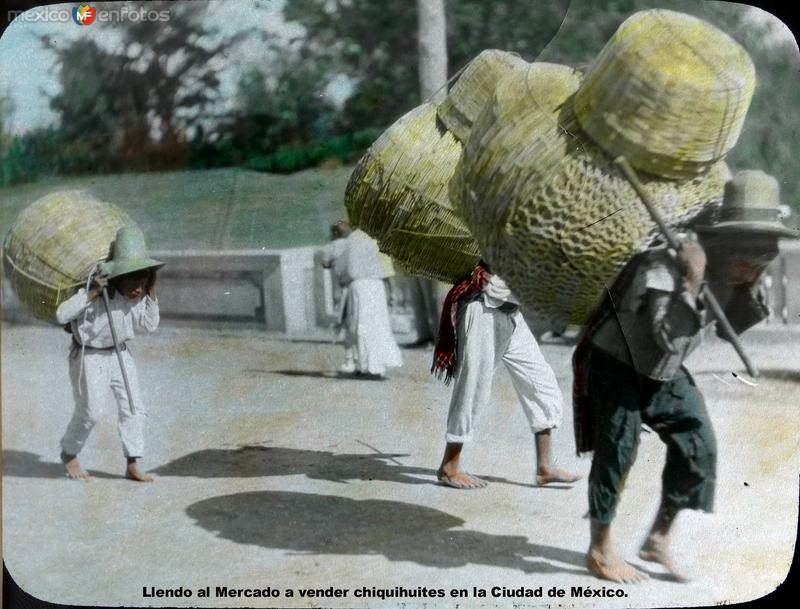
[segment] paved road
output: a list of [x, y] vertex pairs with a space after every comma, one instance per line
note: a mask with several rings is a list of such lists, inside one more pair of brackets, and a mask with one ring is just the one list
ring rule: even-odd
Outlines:
[[[332, 345], [268, 341], [254, 332], [232, 333], [167, 328], [133, 345], [150, 406], [147, 467], [158, 476], [153, 485], [136, 485], [122, 479], [123, 463], [112, 415], [95, 429], [82, 461], [96, 476], [89, 484], [68, 481], [57, 461], [58, 441], [72, 411], [65, 364], [68, 336], [50, 327], [4, 326], [2, 338], [3, 422], [3, 553], [13, 577], [27, 591], [43, 599], [67, 604], [213, 606], [455, 607], [540, 606], [603, 607], [701, 605], [754, 599], [775, 589], [789, 569], [796, 532], [800, 452], [798, 445], [800, 369], [797, 332], [755, 332], [745, 343], [766, 374], [754, 388], [737, 381], [730, 372], [741, 369], [730, 346], [711, 342], [693, 357], [692, 366], [706, 397], [721, 447], [716, 513], [709, 515], [686, 512], [679, 518], [676, 552], [698, 578], [690, 584], [672, 583], [651, 566], [652, 580], [629, 588], [604, 584], [588, 575], [583, 565], [588, 538], [585, 480], [570, 488], [533, 488], [533, 442], [505, 372], [498, 373], [491, 412], [486, 412], [476, 442], [465, 453], [468, 469], [492, 481], [485, 491], [456, 491], [433, 484], [443, 440], [443, 426], [450, 390], [428, 377], [429, 351], [404, 350], [406, 365], [385, 382], [334, 379], [326, 373], [338, 363], [339, 349]], [[619, 511], [617, 537], [621, 549], [633, 558], [656, 507], [663, 447], [653, 433], [645, 435]], [[559, 464], [588, 473], [589, 463], [574, 456], [570, 408], [555, 440]], [[443, 589], [446, 598], [356, 598], [361, 588], [393, 589]], [[569, 346], [544, 345], [566, 395], [570, 395]], [[278, 590], [281, 596], [272, 599], [216, 597], [216, 587]], [[491, 597], [497, 588], [542, 590], [543, 598]], [[346, 597], [299, 597], [304, 588], [348, 590]], [[143, 592], [180, 588], [193, 592], [190, 598], [145, 597]], [[626, 597], [574, 597], [572, 587], [588, 587]], [[550, 588], [564, 589], [564, 597], [548, 598]], [[209, 585], [212, 598], [197, 597]], [[449, 596], [464, 588], [467, 598]], [[487, 592], [476, 599], [473, 587]]]

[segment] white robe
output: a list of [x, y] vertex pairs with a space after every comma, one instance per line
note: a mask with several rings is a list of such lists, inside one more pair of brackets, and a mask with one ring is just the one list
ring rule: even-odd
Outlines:
[[337, 282], [343, 286], [342, 303], [337, 316], [345, 331], [346, 368], [352, 366], [356, 372], [383, 376], [386, 372], [386, 367], [402, 366], [402, 355], [393, 336], [383, 279], [394, 273], [381, 258], [376, 241], [360, 230], [354, 230], [348, 237], [336, 240], [323, 251], [323, 262], [327, 265], [332, 265]]
[[356, 279], [348, 285], [344, 317], [346, 331], [345, 340], [345, 349], [351, 349], [356, 370], [361, 373], [384, 376], [387, 367], [402, 366], [402, 355], [392, 333], [383, 279]]

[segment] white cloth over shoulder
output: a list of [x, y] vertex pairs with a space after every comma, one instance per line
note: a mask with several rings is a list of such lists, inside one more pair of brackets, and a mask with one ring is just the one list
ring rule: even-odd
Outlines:
[[340, 286], [345, 286], [357, 279], [382, 279], [394, 276], [394, 269], [390, 258], [379, 252], [377, 242], [358, 228], [351, 232], [349, 236], [334, 240], [325, 246], [322, 251], [322, 262], [325, 266], [332, 267], [335, 278]]
[[377, 242], [359, 229], [356, 229], [345, 239], [346, 247], [344, 252], [345, 258], [345, 270], [351, 281], [359, 279], [382, 279], [387, 276], [385, 267], [381, 262]]
[[[70, 323], [73, 335], [80, 342], [88, 347], [103, 349], [114, 346], [105, 307], [100, 296], [89, 302], [87, 291], [81, 288], [78, 292], [59, 306], [56, 312], [56, 318], [59, 324]], [[133, 338], [136, 333], [152, 332], [157, 329], [160, 319], [158, 301], [147, 296], [133, 302], [118, 293], [108, 301], [118, 340], [124, 342]]]
[[484, 303], [491, 308], [497, 308], [508, 302], [516, 305], [520, 304], [504, 280], [497, 275], [493, 274], [482, 290]]

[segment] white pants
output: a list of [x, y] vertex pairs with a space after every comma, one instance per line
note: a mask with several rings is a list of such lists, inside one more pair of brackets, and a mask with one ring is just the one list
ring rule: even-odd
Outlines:
[[346, 330], [345, 344], [346, 354], [351, 353], [356, 368], [359, 372], [377, 375], [385, 375], [387, 366], [395, 367], [402, 365], [402, 355], [392, 332], [383, 279], [356, 279], [348, 285], [344, 319]]
[[486, 306], [481, 299], [470, 303], [459, 311], [457, 333], [457, 366], [447, 424], [446, 442], [451, 443], [462, 443], [471, 439], [478, 411], [484, 408], [490, 397], [494, 373], [501, 360], [510, 374], [514, 389], [523, 408], [531, 429], [534, 433], [559, 426], [562, 419], [562, 395], [552, 368], [545, 360], [537, 343], [520, 312], [506, 313]]
[[125, 457], [142, 457], [144, 448], [143, 433], [145, 415], [145, 405], [141, 398], [136, 366], [133, 358], [128, 350], [121, 352], [124, 362], [134, 403], [135, 415], [131, 412], [125, 387], [117, 356], [114, 350], [97, 351], [86, 349], [84, 353], [83, 371], [81, 376], [81, 357], [79, 348], [73, 348], [69, 360], [70, 374], [75, 402], [75, 409], [61, 443], [62, 449], [66, 454], [75, 455], [80, 453], [92, 429], [102, 415], [112, 393], [116, 401], [118, 418], [118, 430]]

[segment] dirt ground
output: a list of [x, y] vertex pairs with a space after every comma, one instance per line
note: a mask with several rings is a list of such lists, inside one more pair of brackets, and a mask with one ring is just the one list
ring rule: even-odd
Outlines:
[[[749, 333], [744, 343], [764, 373], [754, 388], [731, 375], [742, 370], [731, 347], [717, 341], [706, 343], [689, 363], [706, 398], [720, 446], [715, 514], [682, 513], [677, 524], [676, 553], [696, 578], [686, 585], [669, 581], [663, 571], [634, 557], [657, 505], [664, 448], [654, 433], [643, 433], [638, 459], [630, 476], [616, 522], [616, 539], [623, 552], [652, 575], [646, 583], [624, 587], [593, 579], [584, 567], [588, 528], [585, 479], [571, 487], [533, 487], [533, 441], [504, 370], [497, 374], [491, 409], [485, 411], [476, 441], [465, 449], [466, 469], [491, 481], [486, 490], [460, 491], [435, 485], [450, 390], [429, 377], [430, 350], [404, 349], [405, 365], [384, 382], [333, 378], [329, 373], [339, 362], [339, 346], [267, 340], [255, 331], [233, 332], [168, 327], [133, 344], [149, 406], [146, 467], [158, 477], [153, 484], [134, 484], [121, 477], [124, 467], [112, 410], [94, 431], [81, 460], [95, 476], [88, 484], [66, 480], [58, 460], [58, 443], [72, 410], [66, 363], [69, 337], [55, 328], [5, 325], [2, 334], [3, 480], [3, 554], [10, 572], [21, 588], [41, 599], [67, 604], [154, 606], [504, 607], [521, 606], [618, 607], [686, 606], [741, 602], [766, 595], [784, 580], [792, 559], [798, 511], [800, 357], [800, 329], [775, 328]], [[566, 397], [564, 425], [554, 434], [557, 463], [587, 474], [591, 463], [574, 455], [570, 395], [569, 345], [543, 345]], [[418, 593], [420, 587], [444, 590], [445, 598], [382, 598], [354, 596], [363, 588], [394, 592], [398, 585]], [[269, 598], [217, 597], [217, 587], [276, 590], [280, 596]], [[543, 597], [492, 596], [492, 589], [539, 589]], [[299, 596], [305, 588], [347, 590], [346, 597]], [[577, 597], [573, 587], [625, 594], [621, 597]], [[192, 597], [152, 597], [156, 589], [191, 591]], [[551, 588], [565, 591], [562, 597], [548, 597]], [[197, 596], [208, 585], [211, 598]]]

